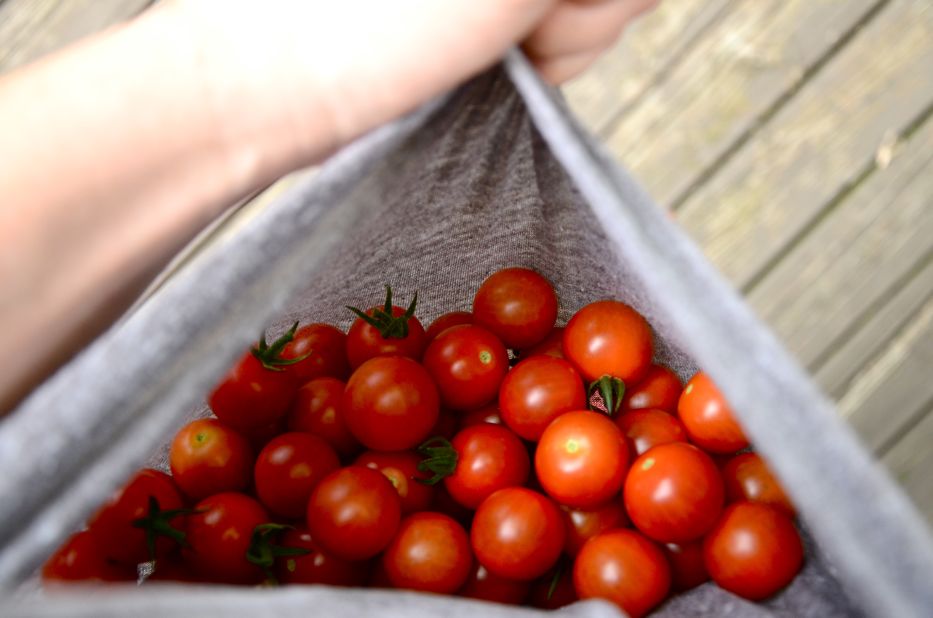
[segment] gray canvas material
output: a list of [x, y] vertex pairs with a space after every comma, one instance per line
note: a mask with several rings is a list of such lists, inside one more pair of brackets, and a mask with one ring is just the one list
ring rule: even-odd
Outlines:
[[[40, 388], [0, 429], [0, 463], [8, 472], [0, 481], [0, 581], [9, 588], [21, 580], [115, 487], [148, 458], [164, 456], [164, 442], [187, 417], [204, 413], [203, 395], [265, 325], [276, 335], [294, 321], [327, 321], [346, 329], [352, 317], [343, 306], [377, 304], [387, 281], [404, 302], [419, 290], [419, 315], [425, 324], [444, 311], [467, 308], [484, 276], [506, 265], [532, 266], [554, 282], [561, 300], [560, 323], [589, 301], [610, 297], [627, 301], [647, 316], [656, 332], [657, 357], [687, 379], [700, 364], [710, 372], [734, 405], [744, 427], [787, 486], [816, 542], [808, 544], [806, 569], [789, 588], [763, 606], [747, 603], [709, 584], [666, 602], [658, 615], [772, 616], [923, 615], [933, 606], [933, 554], [929, 535], [912, 506], [861, 448], [812, 383], [684, 235], [581, 129], [517, 53], [505, 62], [511, 81], [499, 69], [352, 145], [329, 161], [318, 176], [283, 195], [234, 238], [210, 249], [143, 306]], [[320, 588], [298, 592], [191, 587], [150, 590], [144, 589], [80, 595], [80, 609], [90, 615], [155, 615], [195, 607], [225, 615], [298, 613], [318, 608], [325, 615], [410, 615], [468, 612], [466, 601], [412, 594], [384, 596], [367, 592]], [[29, 591], [1, 602], [0, 614], [57, 615], [74, 613], [79, 606], [71, 593], [44, 595]], [[573, 615], [604, 615], [614, 610], [600, 603], [573, 605]], [[509, 609], [483, 605], [484, 612], [505, 617]]]

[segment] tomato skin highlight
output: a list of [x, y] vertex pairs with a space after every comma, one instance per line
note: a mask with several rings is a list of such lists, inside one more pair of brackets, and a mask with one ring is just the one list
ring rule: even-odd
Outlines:
[[[373, 358], [385, 356], [400, 356], [420, 361], [428, 341], [424, 328], [416, 316], [412, 316], [407, 320], [408, 334], [404, 338], [383, 337], [378, 328], [359, 318], [354, 321], [347, 334], [346, 343], [347, 356], [351, 369], [355, 370], [367, 361]], [[392, 306], [391, 313], [393, 317], [404, 316], [406, 309], [396, 306]], [[384, 309], [381, 305], [369, 309], [366, 313], [371, 316], [378, 310]]]
[[444, 484], [451, 497], [460, 504], [471, 509], [476, 509], [489, 495], [503, 488], [521, 486], [527, 481], [530, 470], [530, 460], [525, 446], [517, 436], [505, 427], [491, 424], [480, 424], [461, 430], [450, 443], [459, 456], [453, 474], [444, 478]]
[[516, 349], [528, 348], [542, 342], [550, 332], [557, 318], [558, 300], [552, 285], [539, 273], [527, 268], [506, 268], [491, 274], [480, 286], [473, 301], [473, 323], [491, 331], [509, 348]]
[[350, 368], [346, 352], [346, 335], [334, 326], [321, 323], [312, 323], [299, 328], [295, 333], [292, 341], [285, 346], [280, 357], [289, 360], [305, 356], [304, 360], [284, 367], [285, 371], [291, 375], [296, 384], [303, 384], [320, 377], [329, 377], [344, 380], [349, 376]]
[[240, 431], [246, 432], [273, 424], [285, 416], [297, 391], [299, 385], [293, 376], [283, 369], [279, 370], [267, 369], [251, 352], [247, 352], [208, 397], [208, 405], [215, 415], [226, 424]]
[[757, 601], [770, 597], [789, 584], [800, 570], [803, 562], [803, 548], [800, 536], [790, 519], [779, 510], [767, 505], [748, 502], [739, 502], [729, 506], [715, 526], [706, 537], [703, 548], [705, 565], [712, 579], [721, 587], [744, 598]]
[[621, 500], [610, 500], [609, 502], [594, 508], [584, 510], [567, 507], [561, 507], [566, 527], [565, 553], [571, 557], [575, 557], [589, 539], [600, 534], [614, 529], [628, 527], [630, 523]]
[[249, 562], [246, 557], [256, 526], [269, 522], [269, 516], [259, 502], [244, 494], [233, 492], [225, 492], [208, 497], [197, 504], [194, 509], [195, 513], [187, 518], [187, 540], [190, 547], [183, 549], [183, 557], [199, 576], [206, 581], [239, 584], [255, 584], [263, 579], [265, 573], [257, 566]]
[[279, 546], [298, 548], [309, 550], [309, 554], [279, 558], [276, 564], [276, 577], [279, 582], [285, 584], [320, 584], [336, 586], [363, 586], [368, 579], [370, 567], [367, 562], [352, 562], [339, 559], [323, 551], [314, 541], [309, 531], [304, 528], [294, 528], [284, 532], [279, 542]]
[[636, 618], [644, 615], [664, 600], [670, 588], [670, 571], [667, 561], [659, 548], [639, 533], [631, 530], [619, 529], [599, 535], [589, 540], [581, 550], [574, 564], [573, 578], [576, 589], [581, 599], [602, 598], [613, 602], [629, 615]]
[[678, 402], [683, 389], [680, 379], [671, 369], [662, 365], [651, 365], [644, 376], [636, 384], [628, 385], [623, 399], [622, 408], [626, 410], [645, 409], [659, 409], [671, 413], [676, 413]]
[[254, 461], [252, 449], [246, 439], [236, 431], [217, 420], [208, 418], [196, 420], [183, 427], [176, 435], [170, 447], [169, 460], [173, 478], [177, 486], [191, 499], [200, 500], [214, 494], [245, 489], [250, 481]]
[[452, 311], [444, 314], [435, 319], [428, 327], [426, 331], [426, 338], [429, 343], [446, 330], [455, 326], [462, 325], [468, 325], [473, 323], [473, 318], [472, 313], [464, 311]]
[[629, 455], [622, 433], [610, 419], [602, 414], [586, 410], [567, 412], [554, 420], [541, 435], [535, 454], [535, 467], [538, 480], [548, 495], [561, 504], [579, 508], [591, 508], [601, 505], [617, 494], [622, 487], [628, 467]]
[[545, 356], [538, 356], [519, 362], [505, 377], [501, 385], [499, 395], [499, 407], [501, 418], [510, 429], [526, 440], [537, 441], [546, 428], [555, 418], [568, 411], [586, 409], [586, 395], [583, 383], [578, 373], [570, 363], [562, 359]]
[[300, 518], [305, 514], [308, 500], [315, 486], [326, 476], [341, 466], [339, 460], [333, 449], [321, 438], [310, 433], [290, 432], [274, 437], [259, 453], [254, 468], [255, 491], [261, 503], [272, 513], [287, 518]]
[[459, 428], [463, 429], [474, 425], [485, 424], [504, 425], [497, 405], [491, 405], [462, 414], [459, 418]]
[[747, 447], [749, 443], [724, 397], [709, 377], [704, 372], [699, 372], [688, 382], [678, 403], [678, 415], [686, 430], [690, 441], [707, 451], [718, 454], [730, 454]]
[[687, 442], [687, 436], [686, 431], [678, 419], [665, 411], [656, 409], [639, 409], [626, 412], [615, 417], [615, 421], [625, 437], [625, 441], [631, 452], [640, 455], [655, 446], [672, 442]]
[[730, 459], [721, 469], [725, 487], [727, 502], [746, 501], [763, 503], [782, 510], [788, 517], [794, 518], [796, 514], [794, 506], [773, 474], [760, 456], [756, 453], [741, 453]]
[[634, 526], [649, 538], [664, 543], [683, 543], [698, 539], [714, 525], [723, 507], [724, 491], [719, 471], [709, 456], [692, 445], [677, 442], [656, 446], [635, 460], [626, 479], [623, 492], [626, 509]]
[[411, 359], [402, 357], [377, 357], [366, 362], [355, 371], [347, 384], [343, 402], [344, 417], [348, 427], [357, 440], [369, 449], [383, 451], [399, 451], [413, 448], [427, 438], [439, 415], [439, 398], [437, 390], [427, 370]]
[[653, 354], [653, 344], [651, 328], [642, 316], [626, 304], [611, 300], [593, 302], [577, 311], [565, 327], [562, 345], [564, 356], [572, 363], [587, 382], [595, 381], [604, 375], [615, 377], [626, 383], [637, 383], [648, 372]]
[[41, 578], [44, 583], [63, 582], [70, 581], [99, 582], [133, 581], [136, 577], [135, 568], [116, 565], [108, 561], [100, 551], [95, 538], [87, 530], [75, 534], [65, 541], [44, 564], [41, 570]]
[[528, 595], [530, 587], [529, 582], [515, 581], [500, 577], [491, 573], [478, 562], [474, 562], [466, 582], [460, 590], [459, 595], [463, 597], [511, 605], [520, 605]]
[[419, 482], [430, 478], [429, 474], [418, 470], [418, 466], [421, 461], [421, 456], [412, 451], [394, 452], [388, 452], [366, 451], [355, 460], [354, 465], [363, 466], [381, 472], [390, 482], [398, 493], [402, 515], [429, 509], [433, 502], [435, 487]]
[[459, 523], [444, 514], [428, 512], [420, 512], [408, 516], [400, 524], [396, 535], [383, 555], [382, 562], [389, 580], [395, 587], [444, 594], [453, 594], [465, 583], [470, 573], [472, 557], [467, 533]]
[[480, 408], [496, 400], [501, 382], [509, 368], [509, 362], [507, 350], [494, 334], [480, 327], [469, 325], [461, 325], [446, 329], [426, 348], [423, 363], [437, 386], [443, 405], [454, 410], [470, 410]]

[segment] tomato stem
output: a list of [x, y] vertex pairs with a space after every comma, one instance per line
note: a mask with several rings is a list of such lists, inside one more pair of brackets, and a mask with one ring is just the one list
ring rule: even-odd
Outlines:
[[418, 295], [417, 291], [404, 313], [398, 316], [393, 316], [392, 293], [391, 287], [386, 283], [386, 299], [383, 308], [376, 308], [371, 315], [353, 306], [347, 306], [355, 315], [378, 330], [384, 339], [402, 339], [408, 336], [409, 331], [408, 320], [413, 317], [416, 308]]
[[[272, 523], [256, 525], [253, 532], [250, 545], [246, 553], [246, 557], [249, 562], [258, 566], [263, 570], [269, 584], [276, 585], [278, 581], [272, 570], [277, 558], [284, 557], [293, 557], [309, 554], [310, 550], [303, 548], [282, 546], [273, 542], [282, 532], [294, 528], [288, 525]], [[294, 569], [293, 565], [290, 570]]]
[[279, 372], [284, 371], [284, 367], [295, 364], [304, 360], [310, 356], [311, 352], [302, 356], [291, 359], [285, 359], [281, 357], [281, 353], [288, 344], [293, 340], [299, 324], [297, 320], [290, 329], [271, 344], [267, 344], [265, 331], [262, 333], [258, 344], [252, 348], [251, 353], [262, 365], [266, 369]]
[[604, 375], [597, 380], [591, 383], [588, 389], [588, 399], [589, 409], [606, 414], [611, 417], [615, 415], [621, 405], [625, 391], [625, 384], [621, 379], [608, 375]]
[[455, 471], [458, 460], [458, 453], [447, 439], [440, 436], [436, 436], [425, 441], [416, 451], [425, 457], [417, 466], [418, 471], [434, 473], [432, 477], [427, 479], [416, 479], [421, 483], [428, 485], [435, 485]]
[[153, 496], [149, 496], [148, 507], [148, 514], [131, 522], [133, 527], [145, 530], [147, 550], [150, 559], [154, 564], [156, 560], [156, 540], [162, 536], [170, 538], [183, 547], [188, 547], [186, 533], [172, 526], [170, 521], [178, 516], [194, 514], [196, 510], [184, 508], [180, 509], [162, 510], [157, 499]]

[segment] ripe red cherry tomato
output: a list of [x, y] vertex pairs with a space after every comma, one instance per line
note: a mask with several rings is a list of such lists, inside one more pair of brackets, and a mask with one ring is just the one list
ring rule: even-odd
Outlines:
[[[101, 553], [111, 560], [133, 567], [142, 562], [164, 557], [179, 545], [178, 541], [183, 538], [184, 518], [179, 514], [170, 518], [163, 515], [166, 511], [176, 511], [183, 508], [183, 499], [171, 477], [160, 471], [152, 469], [144, 469], [135, 474], [126, 485], [115, 494], [88, 522], [88, 529]], [[155, 541], [155, 556], [150, 556], [147, 541], [147, 530], [133, 524], [138, 520], [145, 520], [152, 530]], [[151, 498], [156, 500], [157, 512], [151, 512]]]
[[628, 526], [629, 522], [622, 503], [618, 500], [612, 500], [602, 505], [588, 510], [563, 507], [562, 511], [566, 525], [567, 535], [565, 546], [565, 551], [570, 557], [575, 557], [587, 540], [604, 532], [611, 530]]
[[617, 494], [622, 487], [628, 466], [629, 454], [622, 433], [606, 415], [590, 411], [571, 411], [560, 416], [549, 425], [542, 435], [535, 454], [535, 469], [542, 488], [556, 501], [565, 505], [580, 508], [592, 508], [604, 503]]
[[581, 599], [602, 598], [613, 602], [629, 615], [636, 618], [644, 615], [664, 600], [670, 587], [670, 570], [664, 555], [656, 545], [635, 531], [620, 529], [601, 534], [587, 542], [578, 555], [574, 565], [574, 584]]
[[435, 487], [419, 482], [430, 478], [430, 474], [417, 470], [422, 458], [414, 451], [388, 452], [367, 451], [359, 456], [354, 463], [381, 472], [391, 483], [397, 491], [400, 501], [402, 515], [429, 509], [433, 500]]
[[704, 558], [706, 567], [713, 580], [721, 587], [742, 597], [752, 600], [760, 600], [770, 597], [791, 582], [802, 566], [803, 558], [803, 549], [799, 534], [790, 519], [779, 510], [766, 505], [747, 502], [740, 502], [729, 506], [704, 541]]
[[478, 562], [474, 561], [469, 577], [459, 593], [463, 597], [505, 604], [518, 605], [522, 603], [528, 595], [530, 583], [502, 578], [492, 574]]
[[341, 456], [350, 456], [359, 451], [361, 446], [347, 426], [343, 409], [343, 398], [346, 384], [334, 378], [324, 377], [311, 380], [300, 388], [287, 417], [288, 430], [312, 433], [321, 437]]
[[549, 610], [555, 610], [566, 606], [579, 600], [573, 581], [572, 571], [566, 564], [559, 562], [557, 566], [553, 568], [532, 583], [529, 598], [529, 604], [537, 608]]
[[558, 307], [557, 297], [551, 284], [537, 272], [526, 268], [506, 268], [491, 275], [482, 283], [474, 298], [473, 309], [474, 323], [491, 331], [509, 348], [516, 349], [528, 348], [539, 343], [549, 334], [556, 320]]
[[285, 531], [279, 543], [281, 547], [306, 549], [309, 553], [297, 556], [281, 557], [276, 564], [276, 578], [280, 583], [291, 584], [320, 584], [336, 586], [363, 586], [369, 577], [369, 565], [364, 562], [352, 562], [339, 559], [322, 551], [305, 528], [296, 528]]
[[428, 372], [418, 363], [408, 358], [398, 357], [378, 357], [367, 361], [354, 372], [347, 385], [343, 402], [344, 417], [351, 432], [364, 445], [372, 450], [391, 451], [405, 450], [415, 446], [425, 439], [436, 422], [439, 414], [439, 400], [437, 390]]
[[497, 405], [491, 405], [461, 415], [459, 419], [459, 425], [461, 429], [478, 424], [489, 424], [502, 425], [503, 422]]
[[324, 551], [338, 558], [353, 561], [371, 558], [386, 548], [395, 535], [401, 518], [400, 502], [396, 491], [384, 475], [372, 469], [360, 466], [350, 466], [334, 472], [320, 482], [313, 492], [308, 504], [307, 517], [308, 528], [312, 536]]
[[622, 408], [628, 410], [653, 408], [672, 413], [676, 413], [678, 401], [683, 389], [679, 377], [670, 369], [661, 365], [651, 365], [644, 377], [636, 384], [628, 385], [623, 399]]
[[767, 504], [781, 510], [791, 518], [795, 517], [796, 513], [793, 505], [777, 480], [757, 453], [743, 453], [737, 455], [729, 460], [722, 469], [722, 474], [724, 482], [727, 502], [733, 502], [743, 500]]
[[460, 325], [467, 324], [472, 324], [473, 318], [471, 312], [459, 311], [454, 311], [442, 315], [435, 319], [429, 326], [426, 331], [426, 338], [429, 343], [435, 339], [440, 334], [449, 328]]
[[250, 481], [253, 465], [253, 453], [248, 441], [237, 432], [215, 419], [200, 419], [187, 424], [177, 433], [170, 447], [169, 460], [173, 478], [178, 487], [190, 498], [198, 500], [217, 493], [245, 489]]
[[467, 410], [476, 409], [495, 401], [501, 382], [509, 368], [508, 354], [503, 344], [490, 332], [477, 326], [461, 325], [446, 329], [425, 350], [423, 364], [437, 385], [441, 400], [445, 406], [455, 410]]
[[80, 581], [97, 581], [101, 582], [132, 581], [136, 576], [135, 568], [122, 567], [108, 561], [100, 551], [95, 540], [88, 531], [81, 531], [72, 536], [50, 557], [42, 567], [41, 575], [43, 582]]
[[534, 346], [520, 351], [520, 358], [525, 359], [540, 355], [551, 356], [558, 358], [564, 358], [562, 348], [563, 335], [564, 327], [554, 327], [544, 340]]
[[458, 458], [452, 474], [444, 478], [444, 484], [453, 499], [463, 506], [474, 509], [491, 494], [503, 488], [521, 486], [527, 481], [530, 470], [530, 462], [526, 448], [519, 438], [507, 428], [491, 424], [481, 424], [462, 429], [450, 443]]
[[682, 544], [669, 543], [661, 547], [671, 567], [672, 589], [676, 591], [684, 591], [696, 587], [710, 579], [705, 567], [703, 553], [703, 545], [701, 541]]
[[526, 440], [537, 441], [551, 421], [567, 411], [586, 409], [586, 395], [581, 378], [570, 363], [562, 359], [545, 356], [540, 356], [521, 361], [507, 374], [501, 385], [499, 395], [499, 410], [504, 423], [517, 434]]
[[723, 488], [718, 469], [708, 455], [689, 444], [675, 442], [656, 446], [635, 460], [626, 479], [624, 489], [624, 502], [631, 521], [644, 535], [661, 542], [683, 543], [699, 538], [715, 524], [723, 505]]
[[285, 370], [292, 375], [297, 384], [303, 384], [318, 377], [329, 377], [345, 380], [350, 372], [346, 351], [346, 335], [338, 329], [328, 324], [316, 323], [303, 326], [295, 332], [293, 340], [284, 347], [281, 357], [288, 360], [304, 357], [304, 359], [296, 363], [286, 366]]
[[382, 562], [390, 582], [396, 587], [443, 594], [452, 594], [465, 583], [470, 573], [472, 558], [467, 534], [461, 525], [446, 515], [430, 512], [421, 512], [409, 516], [401, 522], [397, 534], [383, 555]]
[[555, 564], [561, 553], [565, 539], [564, 524], [557, 506], [547, 497], [526, 488], [514, 487], [500, 490], [489, 496], [476, 510], [471, 529], [471, 545], [478, 560], [493, 574], [509, 579], [527, 581], [540, 576]]
[[310, 433], [290, 432], [274, 437], [258, 455], [254, 468], [256, 494], [263, 505], [276, 515], [288, 518], [299, 518], [305, 515], [308, 500], [315, 486], [326, 476], [341, 466], [335, 451], [321, 438]]
[[355, 308], [350, 308], [358, 316], [348, 331], [346, 342], [347, 356], [352, 369], [356, 369], [369, 359], [381, 356], [402, 356], [420, 361], [428, 341], [424, 328], [420, 322], [414, 315], [417, 299], [417, 293], [407, 309], [391, 305], [391, 290], [388, 286], [385, 305], [373, 307], [364, 313]]
[[617, 301], [607, 300], [592, 303], [577, 311], [565, 327], [563, 341], [564, 357], [571, 361], [586, 381], [593, 381], [605, 375], [618, 378], [627, 383], [637, 383], [648, 372], [653, 354], [653, 346], [651, 328], [642, 316], [626, 304]]
[[735, 418], [727, 402], [714, 384], [705, 373], [699, 372], [689, 381], [680, 398], [678, 405], [678, 414], [686, 430], [691, 442], [708, 451], [719, 454], [731, 454], [748, 446], [749, 442]]
[[184, 559], [192, 566], [198, 575], [208, 581], [242, 584], [255, 584], [263, 579], [264, 573], [258, 566], [248, 561], [247, 554], [256, 527], [269, 521], [266, 511], [257, 501], [244, 494], [229, 492], [213, 495], [197, 504], [187, 523], [187, 540], [190, 546], [183, 550]]
[[625, 412], [615, 418], [615, 422], [625, 436], [626, 443], [632, 452], [639, 456], [654, 446], [674, 442], [687, 442], [686, 432], [678, 419], [665, 411], [654, 409], [639, 409]]

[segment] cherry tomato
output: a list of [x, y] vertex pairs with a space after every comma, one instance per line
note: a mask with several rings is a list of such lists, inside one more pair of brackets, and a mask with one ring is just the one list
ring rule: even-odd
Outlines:
[[719, 472], [710, 457], [692, 445], [677, 442], [656, 446], [634, 461], [624, 486], [624, 502], [631, 521], [644, 535], [661, 542], [683, 543], [699, 538], [715, 524], [723, 505], [723, 487]]
[[503, 422], [497, 405], [491, 405], [461, 415], [459, 419], [459, 425], [461, 429], [478, 424], [489, 424], [502, 425]]
[[566, 534], [559, 509], [551, 500], [541, 494], [525, 488], [514, 487], [499, 490], [484, 500], [476, 510], [471, 529], [471, 544], [477, 559], [493, 574], [509, 579], [527, 581], [540, 576], [556, 563], [563, 548]]
[[562, 359], [545, 356], [539, 356], [519, 362], [506, 376], [502, 383], [499, 394], [499, 410], [505, 424], [525, 440], [537, 441], [551, 421], [567, 411], [586, 409], [586, 395], [581, 378], [570, 363]]
[[742, 453], [731, 458], [721, 469], [724, 482], [727, 502], [733, 502], [743, 500], [767, 504], [781, 510], [791, 518], [795, 517], [796, 513], [793, 505], [777, 480], [759, 455], [755, 453]]
[[494, 333], [508, 348], [517, 349], [529, 348], [541, 342], [550, 332], [556, 320], [558, 307], [557, 297], [551, 284], [537, 272], [526, 268], [506, 268], [491, 275], [482, 283], [474, 298], [473, 309], [474, 323]]
[[704, 559], [706, 567], [713, 580], [722, 588], [749, 600], [760, 600], [770, 597], [790, 583], [801, 568], [803, 560], [803, 549], [799, 534], [790, 519], [779, 510], [767, 505], [747, 502], [739, 502], [729, 506], [704, 541]]
[[320, 377], [329, 377], [344, 380], [349, 376], [350, 369], [346, 351], [346, 335], [334, 326], [319, 323], [305, 325], [296, 331], [291, 342], [284, 347], [281, 357], [287, 360], [305, 357], [300, 361], [285, 367], [299, 385]]
[[398, 494], [386, 477], [379, 472], [362, 466], [350, 466], [333, 472], [319, 483], [312, 494], [308, 504], [307, 515], [308, 530], [324, 551], [338, 558], [353, 561], [371, 558], [386, 548], [394, 537], [401, 518], [401, 510]]
[[250, 481], [253, 463], [253, 452], [247, 440], [234, 430], [215, 419], [201, 419], [190, 422], [177, 433], [170, 447], [169, 460], [173, 478], [178, 487], [190, 498], [199, 500], [216, 493], [245, 489]]
[[446, 515], [430, 512], [421, 512], [409, 516], [401, 522], [397, 534], [383, 555], [382, 562], [391, 583], [396, 587], [436, 593], [451, 594], [458, 590], [466, 581], [470, 573], [472, 558], [467, 534], [461, 525]]
[[426, 331], [426, 338], [429, 343], [435, 339], [439, 334], [452, 327], [460, 325], [473, 323], [473, 318], [471, 312], [459, 311], [454, 311], [442, 315], [435, 319], [429, 326]]
[[256, 494], [263, 505], [276, 515], [288, 518], [299, 518], [305, 515], [309, 497], [318, 483], [329, 474], [340, 467], [339, 459], [333, 449], [321, 438], [310, 433], [289, 432], [272, 439], [258, 455], [254, 468]]
[[618, 378], [627, 383], [637, 383], [648, 372], [653, 354], [653, 346], [651, 328], [642, 316], [626, 304], [617, 301], [607, 300], [592, 303], [578, 310], [565, 327], [562, 345], [564, 356], [571, 361], [586, 381], [594, 381], [605, 375]]
[[529, 456], [524, 445], [518, 437], [505, 427], [489, 424], [480, 424], [461, 430], [450, 443], [457, 456], [456, 465], [451, 475], [444, 478], [444, 484], [453, 499], [464, 506], [474, 509], [491, 494], [500, 489], [521, 486], [527, 481], [530, 468]]
[[563, 333], [564, 327], [554, 327], [544, 340], [536, 345], [526, 349], [521, 350], [519, 356], [523, 359], [544, 355], [560, 358], [564, 358], [562, 348]]
[[437, 386], [443, 405], [456, 410], [469, 410], [479, 408], [495, 400], [502, 380], [509, 368], [508, 354], [502, 343], [489, 331], [473, 325], [460, 325], [448, 329], [439, 335], [427, 348], [424, 355], [423, 363]]
[[622, 433], [610, 419], [602, 414], [586, 410], [568, 412], [555, 419], [542, 434], [535, 455], [535, 468], [538, 480], [548, 495], [561, 504], [581, 508], [591, 508], [604, 503], [617, 494], [622, 487], [628, 466], [629, 454]]
[[266, 511], [256, 500], [244, 494], [232, 492], [215, 494], [197, 504], [187, 523], [187, 540], [190, 546], [183, 550], [183, 556], [199, 575], [209, 581], [242, 584], [255, 584], [263, 579], [264, 574], [260, 567], [248, 561], [247, 555], [255, 528], [270, 521]]
[[296, 528], [285, 531], [279, 543], [282, 547], [307, 549], [309, 553], [303, 555], [280, 558], [276, 564], [276, 578], [280, 583], [291, 584], [320, 584], [336, 586], [363, 586], [369, 577], [369, 564], [365, 562], [352, 562], [339, 559], [322, 551], [309, 532], [303, 528]]
[[444, 483], [441, 483], [435, 486], [435, 492], [432, 510], [436, 512], [440, 512], [449, 516], [461, 523], [467, 530], [471, 525], [474, 512], [469, 508], [464, 506], [452, 498]]
[[568, 565], [561, 562], [532, 583], [529, 601], [530, 605], [541, 609], [554, 610], [564, 607], [579, 600], [573, 581], [572, 572]]
[[360, 455], [354, 463], [381, 472], [391, 483], [397, 491], [400, 501], [401, 513], [406, 514], [426, 510], [431, 506], [434, 495], [434, 487], [420, 482], [429, 478], [429, 474], [418, 470], [418, 466], [421, 461], [421, 456], [412, 451], [393, 452], [389, 453], [373, 451], [369, 451]]
[[458, 430], [460, 424], [460, 420], [457, 414], [448, 409], [441, 407], [439, 411], [438, 419], [429, 433], [430, 436], [439, 436], [448, 439], [452, 438]]
[[625, 440], [631, 452], [641, 455], [654, 446], [674, 442], [687, 442], [686, 432], [678, 419], [665, 411], [656, 409], [639, 409], [626, 412], [616, 417], [615, 422], [625, 436]]
[[702, 541], [681, 544], [669, 543], [662, 546], [671, 568], [672, 590], [677, 591], [684, 591], [696, 587], [710, 579], [705, 567], [703, 553], [703, 545]]
[[369, 359], [381, 356], [402, 356], [420, 361], [428, 341], [424, 328], [414, 314], [417, 298], [417, 293], [407, 309], [391, 305], [391, 289], [387, 287], [387, 297], [384, 305], [372, 307], [364, 313], [355, 308], [350, 308], [358, 316], [348, 331], [346, 342], [347, 356], [352, 369], [356, 369]]
[[136, 576], [135, 568], [117, 565], [108, 561], [99, 549], [95, 538], [87, 531], [81, 531], [69, 538], [43, 565], [41, 573], [43, 582], [70, 581], [97, 581], [101, 582], [132, 581]]
[[343, 408], [343, 399], [346, 383], [333, 378], [325, 377], [309, 381], [299, 389], [287, 418], [288, 430], [312, 433], [326, 440], [337, 453], [343, 456], [353, 455], [360, 450], [360, 444], [350, 431], [347, 425]]
[[528, 595], [530, 583], [506, 579], [492, 574], [478, 562], [474, 561], [472, 568], [466, 582], [459, 592], [460, 596], [497, 603], [515, 605], [521, 604]]
[[600, 506], [586, 510], [567, 507], [561, 507], [567, 533], [565, 545], [565, 552], [571, 557], [575, 557], [586, 541], [595, 536], [607, 531], [628, 526], [629, 522], [621, 501], [613, 500]]
[[643, 616], [664, 600], [670, 587], [670, 571], [667, 561], [659, 548], [639, 533], [631, 530], [619, 529], [596, 536], [584, 545], [577, 557], [574, 566], [574, 584], [581, 599], [602, 598], [613, 602], [633, 618]]
[[747, 447], [749, 443], [726, 401], [715, 385], [705, 373], [699, 372], [689, 381], [680, 398], [678, 405], [678, 414], [691, 441], [705, 450], [719, 454], [730, 454]]
[[670, 369], [661, 365], [651, 365], [647, 372], [641, 380], [635, 384], [627, 386], [626, 392], [623, 399], [622, 408], [628, 410], [653, 408], [672, 413], [676, 413], [678, 401], [683, 389], [679, 377]]
[[[173, 518], [162, 515], [168, 511], [176, 511], [183, 508], [183, 499], [171, 477], [155, 469], [144, 469], [135, 474], [88, 522], [88, 530], [103, 555], [109, 559], [135, 568], [137, 564], [165, 556], [180, 545], [178, 541], [184, 537], [184, 519], [179, 512]], [[138, 520], [145, 520], [151, 529], [154, 540], [155, 556], [150, 556], [147, 541], [147, 530], [133, 524]], [[151, 511], [153, 498], [157, 509], [156, 513]]]
[[391, 451], [405, 450], [415, 446], [425, 439], [436, 422], [439, 414], [439, 400], [437, 390], [427, 370], [411, 359], [400, 357], [378, 357], [367, 361], [354, 372], [347, 385], [343, 402], [344, 417], [351, 432], [364, 445], [372, 450]]

